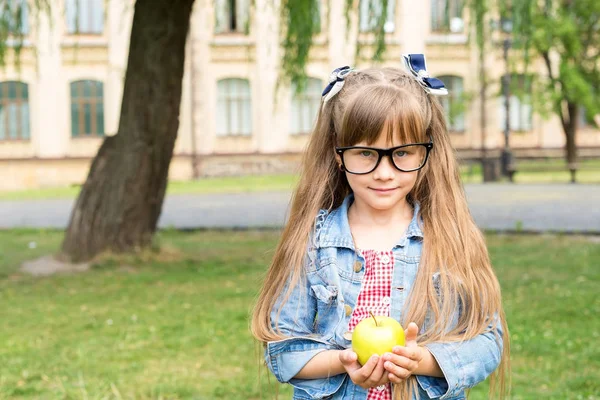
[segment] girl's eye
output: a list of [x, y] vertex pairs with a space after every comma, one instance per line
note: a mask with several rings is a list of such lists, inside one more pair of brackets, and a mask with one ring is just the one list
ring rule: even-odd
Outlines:
[[360, 153], [361, 156], [364, 157], [371, 157], [375, 154], [371, 151], [367, 150], [362, 150]]
[[399, 151], [394, 152], [394, 157], [401, 158], [409, 154], [405, 151], [403, 151], [399, 150]]

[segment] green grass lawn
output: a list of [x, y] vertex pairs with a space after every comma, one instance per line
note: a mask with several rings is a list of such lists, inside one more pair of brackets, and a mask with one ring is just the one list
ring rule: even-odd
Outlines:
[[[235, 177], [204, 178], [194, 181], [172, 181], [168, 183], [167, 194], [199, 194], [222, 193], [232, 193], [266, 191], [289, 191], [293, 188], [297, 181], [297, 176], [290, 174], [282, 174], [278, 175], [243, 176]], [[50, 199], [75, 198], [78, 194], [80, 190], [80, 186], [45, 188], [24, 190], [8, 191], [0, 191], [0, 200], [35, 200]]]
[[[289, 387], [275, 385], [261, 365], [260, 350], [248, 332], [248, 315], [278, 236], [276, 231], [215, 232], [203, 231], [190, 233], [163, 231], [156, 238], [164, 251], [127, 257], [105, 257], [84, 273], [37, 278], [18, 273], [20, 263], [56, 251], [63, 235], [58, 231], [14, 230], [0, 232], [0, 297], [2, 304], [0, 315], [0, 399], [272, 399], [278, 390], [281, 399], [290, 398]], [[600, 392], [600, 340], [598, 284], [600, 280], [600, 241], [594, 237], [487, 235], [490, 252], [503, 288], [504, 301], [512, 335], [513, 399], [597, 399]], [[487, 399], [485, 382], [470, 393], [472, 399]]]

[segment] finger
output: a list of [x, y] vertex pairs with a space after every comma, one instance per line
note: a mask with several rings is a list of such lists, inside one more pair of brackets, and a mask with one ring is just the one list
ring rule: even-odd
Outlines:
[[[420, 362], [422, 358], [422, 354], [421, 350], [418, 346], [412, 347], [395, 346], [392, 350], [393, 355], [408, 359], [413, 361]], [[402, 365], [406, 362], [402, 362], [396, 358], [390, 360], [398, 365]]]
[[348, 373], [355, 371], [360, 369], [361, 367], [357, 360], [358, 358], [356, 353], [349, 349], [340, 352], [339, 357], [340, 361]]
[[413, 322], [411, 322], [408, 326], [406, 332], [406, 347], [412, 347], [417, 346], [417, 341], [418, 329], [419, 331], [417, 324]]
[[[407, 369], [397, 365], [389, 361], [386, 361], [384, 365], [385, 369], [392, 375], [402, 380], [406, 380], [412, 374], [410, 370]], [[393, 381], [391, 377], [390, 376], [390, 380]]]
[[391, 354], [386, 356], [384, 366], [388, 372], [393, 372], [392, 365], [398, 367], [402, 368], [411, 372], [417, 369], [419, 365], [419, 361], [407, 357], [403, 355]]
[[382, 379], [384, 379], [384, 374], [385, 376], [386, 371], [384, 367], [384, 361], [383, 357], [380, 357], [376, 365], [371, 374], [368, 378], [367, 382], [374, 386], [377, 386], [381, 384]]
[[395, 384], [399, 384], [405, 380], [403, 379], [402, 379], [391, 373], [388, 373], [388, 377], [389, 381]]
[[356, 382], [366, 382], [372, 374], [375, 369], [380, 361], [380, 357], [376, 354], [373, 354], [369, 359], [362, 367], [353, 374], [352, 380]]

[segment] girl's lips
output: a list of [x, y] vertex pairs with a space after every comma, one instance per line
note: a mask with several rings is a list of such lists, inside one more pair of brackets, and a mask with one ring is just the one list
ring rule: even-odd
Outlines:
[[397, 189], [398, 188], [370, 188], [373, 190], [379, 193], [388, 193], [393, 191]]

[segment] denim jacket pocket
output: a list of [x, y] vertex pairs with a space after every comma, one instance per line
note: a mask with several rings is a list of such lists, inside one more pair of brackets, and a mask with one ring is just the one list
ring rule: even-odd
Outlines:
[[329, 340], [334, 334], [340, 319], [339, 306], [339, 297], [338, 299], [339, 290], [337, 286], [313, 285], [311, 288], [311, 293], [317, 300], [317, 311], [314, 326], [315, 330]]
[[329, 305], [337, 299], [338, 295], [338, 288], [335, 286], [313, 285], [311, 287], [311, 291], [315, 298], [321, 302], [321, 303]]

